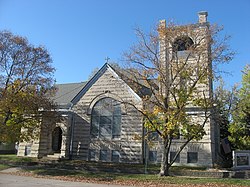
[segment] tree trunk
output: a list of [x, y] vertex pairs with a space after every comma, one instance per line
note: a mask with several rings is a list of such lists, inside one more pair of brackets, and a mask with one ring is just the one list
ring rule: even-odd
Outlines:
[[161, 166], [159, 175], [162, 176], [169, 176], [169, 171], [170, 165], [168, 163], [168, 151], [167, 146], [168, 148], [167, 144], [168, 146], [168, 140], [164, 140], [163, 152], [162, 155]]

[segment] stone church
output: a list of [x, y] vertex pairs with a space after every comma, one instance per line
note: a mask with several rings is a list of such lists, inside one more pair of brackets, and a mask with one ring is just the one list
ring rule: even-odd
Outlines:
[[[156, 143], [154, 147], [148, 147], [143, 139], [136, 139], [135, 136], [143, 136], [144, 129], [142, 117], [138, 111], [131, 106], [126, 106], [118, 101], [122, 99], [126, 101], [132, 101], [139, 108], [143, 107], [142, 96], [130, 87], [117, 70], [107, 63], [87, 82], [64, 84], [58, 84], [56, 94], [53, 98], [58, 106], [58, 110], [64, 119], [61, 122], [54, 124], [50, 121], [43, 121], [40, 131], [40, 139], [29, 142], [21, 142], [19, 145], [18, 156], [26, 156], [42, 158], [43, 157], [78, 159], [89, 161], [111, 162], [134, 163], [142, 163], [146, 160], [152, 163], [156, 163], [161, 161], [161, 147], [160, 143]], [[177, 159], [175, 165], [186, 165], [213, 166], [217, 159], [217, 154], [219, 150], [219, 131], [214, 122], [210, 119], [205, 126], [206, 134], [203, 139], [197, 142], [190, 142]], [[207, 16], [207, 12], [199, 12], [199, 19], [194, 28], [198, 30], [208, 27]], [[170, 151], [170, 159], [175, 152], [175, 148], [178, 144], [179, 139]], [[212, 84], [206, 86], [210, 94], [212, 91]], [[159, 23], [164, 25], [164, 20]], [[188, 37], [192, 40], [192, 35]], [[209, 54], [209, 49], [205, 53]]]

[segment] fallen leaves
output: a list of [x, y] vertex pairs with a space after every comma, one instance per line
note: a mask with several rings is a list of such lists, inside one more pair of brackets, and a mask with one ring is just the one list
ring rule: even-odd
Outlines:
[[115, 179], [110, 177], [98, 178], [90, 178], [82, 176], [71, 175], [65, 176], [59, 176], [43, 175], [39, 175], [32, 172], [16, 171], [18, 172], [7, 173], [9, 174], [23, 176], [39, 178], [43, 178], [60, 180], [67, 181], [75, 182], [90, 183], [100, 184], [121, 185], [131, 186], [144, 187], [235, 187], [239, 185], [219, 184], [215, 183], [195, 184], [173, 184], [169, 183], [167, 184], [162, 182], [161, 180], [157, 181], [153, 181], [147, 180], [143, 181], [138, 179], [126, 179], [128, 180], [122, 179]]

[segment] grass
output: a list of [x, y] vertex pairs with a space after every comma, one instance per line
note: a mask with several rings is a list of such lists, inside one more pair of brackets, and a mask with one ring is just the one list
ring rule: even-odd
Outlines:
[[[115, 167], [122, 168], [139, 169], [143, 171], [145, 170], [145, 165], [141, 164], [137, 164], [135, 163], [131, 164], [127, 163], [118, 163], [98, 162], [78, 160], [65, 160], [61, 162], [65, 164], [81, 165], [90, 166], [95, 166], [109, 168]], [[181, 166], [172, 166], [171, 169], [172, 171], [189, 170], [196, 170], [203, 171], [207, 169], [206, 167], [199, 167]], [[158, 172], [160, 168], [160, 165], [158, 164], [149, 164], [146, 169], [148, 170], [146, 171], [156, 171]]]
[[[133, 183], [139, 184], [135, 186], [140, 186], [140, 183], [157, 184], [206, 184], [223, 185], [250, 186], [250, 180], [237, 179], [227, 178], [222, 179], [214, 178], [174, 177], [159, 177], [158, 175], [146, 174], [135, 174], [113, 173], [108, 173], [97, 171], [93, 172], [83, 169], [83, 166], [91, 166], [96, 167], [100, 166], [105, 167], [116, 167], [120, 168], [124, 167], [140, 169], [144, 169], [144, 165], [140, 164], [115, 164], [109, 163], [89, 162], [73, 160], [73, 161], [66, 160], [55, 164], [50, 167], [43, 165], [37, 165], [33, 167], [23, 167], [23, 171], [27, 173], [34, 174], [40, 176], [44, 176], [64, 178], [66, 177], [71, 180], [89, 180], [94, 182], [97, 181], [105, 181], [113, 183], [117, 183], [117, 181], [122, 184], [129, 185]], [[35, 158], [25, 157], [18, 157], [15, 155], [0, 155], [0, 161], [7, 161], [0, 163], [0, 170], [4, 169], [9, 168], [8, 163], [12, 164], [19, 163], [19, 165], [23, 163], [29, 163], [34, 162], [39, 160]], [[172, 167], [172, 170], [178, 171], [181, 170], [204, 170], [207, 168], [202, 168], [192, 167], [194, 168], [186, 167]], [[159, 171], [159, 165], [149, 165], [147, 170]], [[72, 169], [65, 169], [65, 165], [70, 165], [74, 166], [78, 166], [80, 170]]]
[[130, 183], [134, 183], [138, 184], [142, 183], [159, 184], [213, 184], [229, 185], [246, 186], [250, 186], [250, 180], [236, 179], [226, 178], [228, 179], [206, 178], [200, 178], [178, 177], [159, 177], [158, 175], [142, 174], [132, 174], [116, 173], [94, 172], [75, 170], [68, 170], [52, 168], [35, 168], [31, 169], [25, 170], [41, 176], [47, 176], [68, 177], [72, 179], [80, 179], [100, 181], [105, 181], [112, 182], [119, 181], [123, 183], [123, 184]]
[[[145, 168], [146, 167], [142, 164], [138, 164], [120, 163], [108, 163], [102, 162], [104, 163], [96, 162], [92, 162], [80, 160], [63, 160], [58, 163], [60, 165], [68, 164], [66, 165], [71, 165], [90, 166], [92, 167], [93, 166], [109, 168], [115, 167], [118, 168], [124, 168], [139, 169], [144, 170]], [[15, 163], [20, 163], [39, 162], [46, 162], [46, 160], [40, 160], [36, 158], [26, 157], [19, 157], [16, 155], [15, 154], [3, 155], [0, 154], [0, 162], [3, 161], [5, 161]], [[174, 166], [170, 169], [174, 171], [185, 170], [206, 170], [206, 168], [204, 167], [193, 167], [177, 166], [179, 167]], [[147, 170], [150, 171], [159, 171], [160, 165], [158, 164], [151, 164], [147, 166]]]
[[11, 166], [9, 166], [5, 164], [0, 164], [0, 171], [6, 169], [10, 167]]
[[33, 162], [38, 160], [36, 158], [26, 157], [18, 157], [17, 155], [13, 154], [2, 154], [4, 155], [0, 155], [0, 161], [16, 162]]

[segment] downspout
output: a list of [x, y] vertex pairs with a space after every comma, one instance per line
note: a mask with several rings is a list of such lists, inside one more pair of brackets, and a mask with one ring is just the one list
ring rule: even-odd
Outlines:
[[143, 137], [144, 141], [143, 139], [144, 143], [144, 163], [145, 167], [144, 170], [144, 174], [147, 174], [148, 173], [147, 169], [148, 171], [148, 153], [147, 144], [147, 140], [145, 138], [145, 133], [146, 129], [144, 127], [144, 133]]
[[69, 155], [69, 159], [72, 160], [73, 154], [73, 140], [74, 132], [75, 120], [74, 116], [75, 116], [71, 109], [72, 109], [73, 103], [71, 107], [70, 106], [71, 116], [71, 121], [70, 136], [70, 140]]
[[143, 165], [145, 165], [145, 129], [146, 128], [142, 127], [142, 157]]

